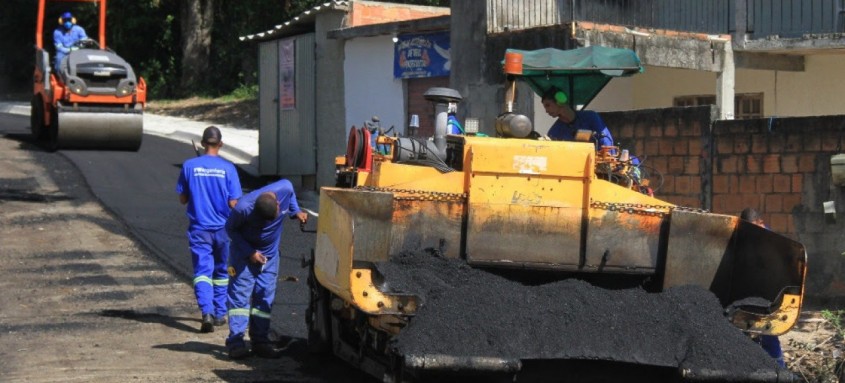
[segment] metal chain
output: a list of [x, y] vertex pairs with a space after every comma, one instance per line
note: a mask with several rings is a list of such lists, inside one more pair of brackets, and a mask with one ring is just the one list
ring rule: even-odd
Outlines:
[[[366, 186], [357, 186], [353, 189], [365, 191], [384, 192], [394, 193], [393, 198], [394, 200], [403, 201], [428, 201], [451, 202], [465, 202], [466, 198], [466, 193], [454, 193], [427, 191], [423, 190], [380, 187]], [[411, 194], [409, 195], [396, 195], [397, 193], [406, 194]]]
[[[466, 193], [455, 193], [428, 191], [423, 190], [367, 186], [355, 186], [355, 190], [378, 192], [389, 192], [394, 194], [393, 199], [399, 201], [429, 201], [452, 202], [465, 202], [467, 197]], [[672, 206], [645, 204], [623, 203], [596, 201], [591, 201], [591, 207], [612, 211], [616, 211], [631, 214], [638, 214], [652, 216], [664, 217], [674, 210], [701, 213], [709, 213], [709, 210], [679, 206]], [[397, 193], [410, 195], [396, 195]]]
[[637, 214], [651, 216], [664, 217], [675, 210], [702, 213], [708, 213], [707, 210], [688, 207], [644, 204], [625, 203], [621, 203], [598, 201], [592, 201], [590, 207], [631, 214]]

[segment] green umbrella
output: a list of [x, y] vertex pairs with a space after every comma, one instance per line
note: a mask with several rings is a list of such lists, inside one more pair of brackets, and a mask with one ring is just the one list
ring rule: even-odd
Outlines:
[[587, 105], [607, 84], [614, 77], [621, 77], [643, 72], [644, 70], [637, 55], [631, 50], [598, 46], [591, 46], [569, 50], [562, 50], [551, 48], [530, 51], [513, 49], [508, 49], [506, 53], [518, 53], [522, 55], [522, 73], [512, 75], [530, 85], [534, 92], [541, 96], [554, 87], [567, 95], [567, 102], [571, 105]]

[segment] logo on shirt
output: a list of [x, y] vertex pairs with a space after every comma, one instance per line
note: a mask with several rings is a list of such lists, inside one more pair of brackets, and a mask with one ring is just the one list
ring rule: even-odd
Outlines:
[[222, 169], [206, 168], [201, 167], [193, 168], [193, 177], [214, 177], [225, 178], [226, 174], [226, 171]]

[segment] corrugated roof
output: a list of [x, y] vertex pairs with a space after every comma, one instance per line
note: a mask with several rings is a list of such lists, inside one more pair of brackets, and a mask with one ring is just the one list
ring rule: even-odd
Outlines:
[[284, 36], [285, 31], [293, 29], [295, 26], [313, 21], [316, 14], [330, 10], [341, 10], [348, 11], [349, 1], [331, 1], [316, 6], [310, 9], [305, 11], [301, 14], [282, 24], [277, 25], [272, 29], [257, 33], [238, 37], [242, 41], [246, 41], [271, 39], [277, 36]]

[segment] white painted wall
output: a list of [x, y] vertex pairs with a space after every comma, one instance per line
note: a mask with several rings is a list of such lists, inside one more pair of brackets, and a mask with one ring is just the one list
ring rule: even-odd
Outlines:
[[[772, 75], [773, 88], [777, 91], [776, 97], [771, 100], [772, 106], [772, 113], [765, 112], [767, 115], [790, 116], [828, 115], [845, 114], [845, 77], [842, 72], [845, 67], [845, 55], [830, 54], [824, 55], [807, 56], [805, 63], [805, 72], [778, 72]], [[769, 100], [766, 100], [768, 106]]]
[[[841, 73], [845, 67], [845, 55], [835, 54], [806, 56], [805, 72], [754, 70], [742, 69], [736, 70], [735, 93], [763, 93], [763, 116], [776, 116], [783, 117], [845, 114], [845, 77]], [[612, 111], [671, 107], [674, 96], [716, 94], [716, 73], [710, 72], [648, 66], [644, 73], [623, 79], [614, 79], [590, 105], [590, 109], [598, 111]], [[541, 106], [537, 113], [543, 112]]]
[[405, 101], [402, 80], [393, 78], [393, 66], [394, 46], [391, 36], [378, 36], [374, 37], [364, 37], [346, 40], [345, 49], [344, 70], [345, 108], [346, 133], [353, 125], [359, 127], [375, 115], [379, 117], [382, 125], [385, 129], [395, 125], [394, 132], [401, 134], [405, 132]]

